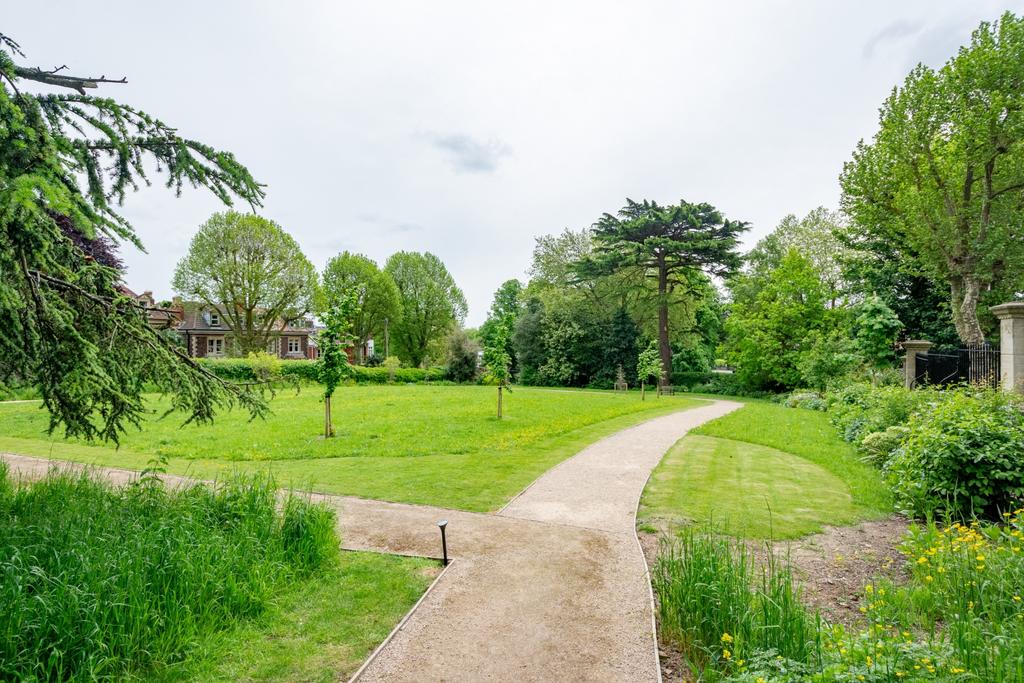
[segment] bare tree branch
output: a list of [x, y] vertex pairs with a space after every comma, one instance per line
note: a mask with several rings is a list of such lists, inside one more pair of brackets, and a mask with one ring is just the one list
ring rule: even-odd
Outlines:
[[119, 79], [108, 79], [104, 76], [96, 77], [79, 77], [59, 74], [66, 66], [58, 67], [51, 71], [46, 71], [38, 67], [30, 67], [14, 66], [14, 72], [20, 78], [75, 90], [82, 95], [86, 94], [85, 89], [96, 89], [100, 83], [112, 83], [123, 84], [127, 83], [126, 76]]

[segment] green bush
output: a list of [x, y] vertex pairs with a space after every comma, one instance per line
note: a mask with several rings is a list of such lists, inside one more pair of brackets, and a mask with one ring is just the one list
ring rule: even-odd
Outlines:
[[941, 393], [933, 389], [907, 389], [901, 386], [882, 386], [874, 387], [865, 383], [851, 383], [828, 394], [827, 399], [830, 418], [846, 441], [859, 444], [866, 434], [883, 431], [890, 427], [907, 423], [912, 414], [928, 404], [941, 399]]
[[873, 432], [864, 436], [858, 447], [858, 452], [865, 461], [878, 467], [884, 467], [909, 434], [909, 429], [902, 425], [897, 425], [880, 432]]
[[[200, 359], [201, 365], [223, 379], [238, 382], [250, 382], [256, 380], [257, 374], [250, 359]], [[315, 361], [290, 359], [280, 361], [280, 373], [283, 378], [315, 383], [318, 382]], [[401, 383], [435, 382], [444, 379], [444, 368], [436, 368], [423, 369], [417, 368], [397, 368], [395, 372], [395, 381]], [[352, 378], [358, 384], [384, 384], [388, 382], [389, 372], [386, 367], [376, 367], [354, 366]]]
[[813, 392], [794, 392], [784, 398], [783, 403], [786, 406], [792, 408], [798, 408], [821, 411], [825, 411], [827, 407], [827, 403], [820, 394]]
[[52, 473], [37, 483], [13, 486], [0, 468], [0, 680], [51, 680], [144, 679], [151, 668], [181, 660], [204, 637], [262, 611], [276, 590], [300, 572], [316, 571], [337, 554], [338, 540], [334, 532], [333, 511], [298, 499], [290, 501], [283, 516], [277, 512], [275, 486], [268, 480], [239, 480], [212, 487], [198, 485], [178, 490], [165, 488], [150, 477], [122, 489], [85, 475]]
[[708, 384], [714, 381], [717, 373], [702, 371], [673, 371], [671, 378], [671, 385], [678, 387], [684, 387], [691, 388], [696, 385], [701, 384]]
[[706, 382], [693, 384], [689, 389], [694, 392], [699, 393], [758, 398], [769, 398], [775, 395], [774, 393], [757, 389], [746, 383], [740, 375], [733, 373], [710, 373]]
[[886, 467], [890, 485], [901, 508], [916, 515], [945, 514], [957, 518], [976, 516], [994, 519], [1002, 512], [1019, 507], [1024, 496], [1024, 414], [1020, 398], [1000, 391], [960, 388], [944, 392], [941, 400], [923, 406], [907, 423], [909, 433]]

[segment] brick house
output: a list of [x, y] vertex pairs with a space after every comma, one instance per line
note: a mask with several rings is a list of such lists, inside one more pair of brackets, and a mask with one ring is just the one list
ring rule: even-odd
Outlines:
[[[173, 329], [179, 334], [189, 356], [198, 358], [207, 357], [211, 358], [228, 357], [232, 333], [219, 306], [211, 307], [198, 302], [184, 302], [176, 297], [172, 302], [161, 305], [155, 301], [151, 290], [138, 295], [122, 286], [121, 291], [146, 307], [150, 324], [157, 329]], [[267, 352], [284, 359], [298, 359], [315, 358], [315, 345], [310, 342], [315, 329], [311, 318], [290, 322], [279, 320], [272, 330]]]
[[[184, 341], [188, 355], [199, 358], [206, 357], [215, 358], [228, 356], [232, 333], [224, 317], [222, 307], [209, 307], [199, 303], [175, 301], [171, 308], [178, 307], [182, 312], [180, 321], [175, 328]], [[303, 359], [310, 358], [310, 338], [314, 331], [312, 319], [291, 322], [279, 320], [272, 330], [266, 351], [283, 359]]]

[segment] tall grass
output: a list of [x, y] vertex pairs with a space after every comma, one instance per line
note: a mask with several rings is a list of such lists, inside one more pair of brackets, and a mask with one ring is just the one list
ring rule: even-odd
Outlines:
[[885, 683], [925, 680], [1019, 683], [1024, 680], [1024, 509], [1003, 515], [1003, 524], [956, 524], [943, 528], [931, 523], [911, 530], [901, 550], [908, 560], [909, 580], [901, 585], [885, 579], [865, 586], [861, 606], [865, 622], [852, 628], [825, 623], [802, 606], [788, 564], [775, 559], [770, 547], [765, 560], [753, 557], [746, 545], [731, 538], [685, 529], [676, 541], [665, 546], [654, 568], [652, 581], [659, 600], [661, 638], [679, 647], [694, 672], [704, 681], [839, 681]]
[[149, 668], [178, 661], [205, 635], [262, 612], [273, 592], [291, 577], [331, 564], [338, 555], [338, 540], [334, 534], [333, 511], [294, 497], [286, 502], [283, 512], [278, 512], [275, 486], [267, 479], [236, 480], [211, 487], [198, 485], [170, 491], [152, 477], [120, 489], [86, 474], [50, 473], [44, 480], [28, 485], [13, 485], [0, 465], [0, 680], [88, 680], [143, 676]]
[[652, 582], [659, 599], [660, 630], [663, 638], [678, 645], [694, 670], [701, 671], [707, 680], [715, 680], [717, 675], [744, 668], [748, 658], [768, 653], [798, 665], [815, 659], [818, 653], [817, 622], [802, 604], [788, 563], [777, 561], [770, 545], [763, 561], [757, 560], [744, 543], [727, 536], [705, 533], [687, 526], [674, 541], [665, 544], [654, 567]]

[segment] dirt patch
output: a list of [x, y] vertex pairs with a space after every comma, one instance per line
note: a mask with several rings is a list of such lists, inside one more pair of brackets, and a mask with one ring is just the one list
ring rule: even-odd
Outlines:
[[888, 577], [898, 582], [905, 578], [905, 567], [898, 548], [908, 529], [908, 522], [905, 518], [894, 516], [882, 520], [866, 522], [850, 527], [829, 527], [824, 532], [776, 547], [776, 553], [783, 557], [788, 552], [804, 592], [804, 600], [813, 609], [819, 610], [826, 620], [847, 625], [855, 625], [863, 620], [859, 610], [864, 586], [878, 577]]
[[[864, 623], [860, 609], [864, 586], [879, 577], [886, 577], [898, 582], [904, 580], [906, 570], [898, 548], [908, 529], [908, 522], [904, 517], [893, 516], [882, 520], [866, 522], [850, 527], [827, 527], [823, 532], [794, 541], [776, 543], [775, 550], [777, 557], [789, 557], [803, 591], [804, 602], [813, 610], [819, 610], [825, 620], [850, 626]], [[670, 644], [659, 641], [659, 652], [663, 678], [666, 683], [688, 682], [694, 680], [680, 652]], [[638, 535], [647, 561], [653, 568], [664, 536], [640, 531]], [[763, 559], [765, 550], [763, 544], [752, 542], [751, 549]]]

